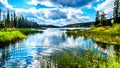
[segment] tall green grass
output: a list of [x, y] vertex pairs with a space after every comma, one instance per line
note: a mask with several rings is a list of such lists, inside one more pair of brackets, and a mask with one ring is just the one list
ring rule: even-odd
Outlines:
[[0, 32], [5, 32], [10, 31], [8, 32], [15, 31], [19, 31], [24, 34], [27, 35], [39, 32], [39, 29], [26, 28], [7, 28], [5, 29], [1, 29]]
[[109, 30], [109, 32], [118, 33], [120, 33], [120, 24], [113, 24], [113, 25]]
[[72, 49], [73, 50], [65, 50], [58, 52], [56, 52], [56, 53], [52, 55], [52, 62], [55, 64], [56, 68], [120, 68], [120, 58], [118, 59], [116, 59], [116, 56], [110, 56], [101, 54], [103, 53], [97, 52], [99, 53], [95, 53], [91, 50], [85, 51], [80, 51], [80, 49], [76, 50]]
[[26, 37], [24, 34], [19, 31], [0, 31], [0, 43], [6, 43], [20, 39], [22, 39]]

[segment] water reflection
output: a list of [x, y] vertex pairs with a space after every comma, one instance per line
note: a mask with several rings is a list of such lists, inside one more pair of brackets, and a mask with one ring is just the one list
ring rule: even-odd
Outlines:
[[0, 66], [4, 65], [6, 60], [10, 57], [9, 56], [8, 50], [4, 49], [0, 55]]
[[100, 44], [100, 43], [98, 44], [95, 42], [90, 38], [86, 38], [82, 36], [78, 36], [70, 34], [68, 34], [67, 35], [66, 30], [54, 29], [48, 29], [44, 30], [41, 34], [41, 32], [33, 35], [29, 35], [29, 37], [28, 38], [10, 45], [6, 47], [0, 49], [0, 67], [13, 68], [22, 68], [20, 67], [25, 68], [23, 67], [28, 68], [26, 67], [31, 68], [49, 68], [47, 67], [55, 68], [56, 66], [56, 64], [50, 63], [49, 59], [51, 54], [56, 52], [57, 51], [61, 51], [63, 49], [67, 49], [76, 48], [85, 50], [89, 49], [93, 49], [93, 51], [98, 52], [96, 51], [101, 51], [105, 53], [106, 55], [106, 53], [110, 54], [109, 53], [113, 54], [114, 50], [119, 51], [119, 48], [117, 46], [113, 47], [115, 46], [110, 46], [110, 45], [106, 47], [106, 46], [103, 45], [105, 44]]

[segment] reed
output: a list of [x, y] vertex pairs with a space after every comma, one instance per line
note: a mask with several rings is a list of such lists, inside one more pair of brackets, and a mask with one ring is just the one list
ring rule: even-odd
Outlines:
[[113, 56], [105, 55], [99, 52], [96, 52], [96, 53], [93, 51], [92, 50], [82, 51], [79, 49], [76, 50], [74, 49], [70, 50], [65, 50], [57, 52], [56, 53], [52, 55], [52, 61], [56, 66], [56, 68], [120, 68], [120, 58], [116, 59], [116, 56]]

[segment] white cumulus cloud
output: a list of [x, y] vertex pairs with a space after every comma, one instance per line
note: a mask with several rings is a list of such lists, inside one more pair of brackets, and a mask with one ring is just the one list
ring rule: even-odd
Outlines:
[[[85, 13], [80, 9], [82, 8], [67, 7], [53, 7], [54, 6], [56, 6], [50, 1], [55, 1], [53, 0], [31, 0], [30, 2], [26, 2], [30, 5], [35, 5], [37, 6], [39, 4], [51, 7], [52, 5], [52, 7], [53, 8], [40, 8], [38, 9], [34, 7], [36, 6], [31, 7], [27, 9], [23, 8], [13, 8], [13, 6], [8, 4], [8, 1], [6, 0], [0, 0], [0, 1], [5, 7], [15, 11], [17, 15], [18, 14], [22, 14], [30, 20], [32, 20], [36, 21], [41, 24], [48, 24], [61, 26], [69, 24], [78, 23], [88, 22], [92, 20], [91, 19], [89, 16], [82, 16], [84, 15], [81, 15]], [[90, 4], [89, 3], [88, 8], [91, 8], [92, 6], [92, 4]], [[77, 3], [77, 0], [75, 0], [75, 3]], [[70, 2], [67, 0], [66, 3]], [[92, 1], [87, 1], [89, 2], [93, 1], [91, 0]], [[78, 1], [81, 2], [80, 0]], [[65, 0], [61, 0], [63, 1]]]
[[0, 2], [4, 5], [5, 5], [6, 8], [13, 9], [13, 6], [8, 4], [8, 0], [0, 0]]
[[102, 3], [97, 5], [97, 6], [96, 10], [100, 10], [106, 12], [104, 13], [109, 13], [113, 11], [114, 4], [114, 0], [106, 0]]

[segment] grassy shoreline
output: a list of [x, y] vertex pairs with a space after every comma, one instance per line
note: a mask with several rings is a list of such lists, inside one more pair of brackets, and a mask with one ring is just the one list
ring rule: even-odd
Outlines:
[[69, 30], [67, 31], [68, 35], [72, 36], [73, 35], [77, 37], [78, 36], [84, 36], [88, 38], [88, 37], [92, 38], [95, 42], [106, 43], [107, 44], [120, 45], [120, 40], [119, 42], [120, 38], [120, 24], [114, 24], [114, 25], [110, 27], [111, 26], [109, 26], [95, 27], [89, 30], [83, 30], [85, 31], [80, 30], [74, 31], [76, 30]]
[[[23, 29], [25, 28], [21, 29], [9, 28], [8, 29], [0, 30], [0, 44], [5, 44], [8, 43], [13, 42], [17, 40], [21, 40], [22, 39], [27, 38], [28, 33], [29, 34], [38, 32], [38, 30], [34, 29]], [[2, 45], [0, 45], [0, 46], [1, 46]]]
[[5, 43], [11, 42], [16, 40], [25, 38], [28, 37], [19, 31], [6, 31], [4, 32], [0, 32], [0, 43], [4, 44]]

